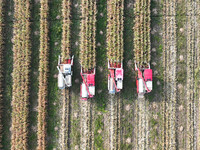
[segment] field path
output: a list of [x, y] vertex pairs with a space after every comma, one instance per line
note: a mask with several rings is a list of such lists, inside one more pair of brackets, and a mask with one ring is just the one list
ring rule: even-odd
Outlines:
[[163, 139], [163, 149], [175, 149], [176, 147], [176, 132], [175, 134], [176, 128], [176, 114], [175, 116], [176, 110], [176, 68], [177, 60], [176, 51], [177, 53], [176, 44], [176, 22], [175, 18], [176, 14], [176, 0], [165, 0], [164, 3], [164, 27], [163, 40], [164, 44], [163, 51], [163, 57], [164, 77], [164, 120]]

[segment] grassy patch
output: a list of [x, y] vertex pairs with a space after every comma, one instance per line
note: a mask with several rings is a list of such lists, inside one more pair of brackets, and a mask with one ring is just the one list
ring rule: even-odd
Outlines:
[[11, 134], [10, 130], [11, 124], [11, 110], [12, 92], [12, 75], [11, 77], [13, 66], [13, 58], [12, 45], [11, 38], [12, 40], [13, 22], [13, 15], [14, 5], [13, 1], [3, 1], [5, 2], [4, 13], [4, 19], [5, 23], [4, 30], [4, 44], [5, 48], [4, 55], [4, 65], [3, 67], [5, 68], [4, 73], [4, 82], [3, 101], [3, 114], [4, 114], [2, 119], [3, 127], [3, 134], [2, 141], [3, 149], [5, 150], [9, 150], [11, 147], [10, 142], [11, 144]]
[[62, 0], [58, 0], [56, 1], [52, 1], [49, 4], [50, 11], [49, 12], [49, 38], [50, 36], [49, 45], [50, 52], [49, 59], [49, 83], [48, 88], [49, 86], [48, 113], [47, 124], [48, 142], [47, 149], [51, 149], [59, 147], [57, 142], [59, 135], [58, 131], [55, 131], [55, 127], [58, 127], [60, 123], [58, 111], [59, 111], [59, 95], [60, 97], [59, 91], [57, 85], [57, 79], [53, 76], [58, 73], [57, 72], [56, 66], [57, 66], [58, 55], [60, 54], [60, 46], [62, 27], [61, 20], [56, 18], [58, 17], [56, 16], [61, 16], [61, 6]]

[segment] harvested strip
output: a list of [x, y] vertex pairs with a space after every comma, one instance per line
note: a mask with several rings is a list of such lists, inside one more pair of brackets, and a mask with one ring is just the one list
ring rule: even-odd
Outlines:
[[196, 114], [195, 107], [196, 109], [195, 100], [194, 98], [198, 99], [195, 96], [195, 88], [196, 90], [195, 83], [195, 72], [194, 68], [196, 68], [197, 67], [196, 62], [196, 53], [197, 55], [196, 46], [196, 40], [195, 42], [196, 34], [195, 28], [196, 26], [196, 14], [197, 10], [196, 5], [197, 7], [197, 2], [194, 0], [188, 0], [187, 3], [187, 82], [186, 86], [187, 90], [186, 96], [187, 108], [187, 125], [186, 144], [186, 148], [189, 149], [195, 149], [197, 143], [196, 142], [196, 122], [195, 124], [196, 117], [195, 119]]
[[2, 96], [3, 88], [2, 84], [3, 80], [3, 47], [4, 49], [3, 44], [3, 12], [4, 0], [0, 0], [0, 5], [1, 3], [0, 8], [0, 148], [2, 148], [2, 143], [1, 145], [2, 141], [2, 114], [3, 116], [2, 112], [2, 109], [3, 95]]
[[111, 63], [121, 63], [121, 62], [123, 59], [123, 24], [124, 6], [124, 0], [108, 0], [107, 3], [107, 56]]
[[70, 113], [70, 102], [69, 93], [69, 89], [65, 89], [61, 92], [63, 93], [62, 98], [63, 99], [62, 106], [62, 119], [61, 124], [60, 139], [61, 140], [60, 145], [62, 150], [64, 150], [68, 148], [69, 148], [69, 142], [70, 144], [69, 135], [69, 129]]
[[138, 65], [139, 66], [143, 65], [147, 66], [150, 61], [150, 46], [151, 48], [150, 39], [150, 6], [151, 0], [136, 0], [135, 4], [134, 5], [134, 12], [135, 16], [134, 23], [134, 29], [133, 27], [134, 33], [134, 57], [135, 61]]
[[176, 44], [176, 22], [175, 18], [176, 14], [176, 1], [174, 0], [165, 0], [164, 3], [164, 15], [165, 13], [164, 20], [164, 24], [163, 22], [164, 28], [163, 40], [164, 44], [163, 53], [164, 81], [164, 102], [165, 100], [163, 113], [165, 117], [164, 122], [165, 125], [163, 129], [163, 148], [168, 149], [175, 149], [176, 147], [176, 114], [176, 63], [177, 65], [176, 58], [176, 51], [177, 53]]
[[31, 54], [30, 45], [30, 21], [29, 23], [30, 15], [30, 1], [28, 0], [20, 1], [22, 0], [14, 0], [14, 17], [13, 42], [13, 71], [12, 75], [13, 79], [12, 94], [12, 116], [11, 147], [12, 150], [24, 149], [24, 150], [28, 149], [27, 146], [27, 140], [28, 132], [27, 128], [28, 124], [28, 115], [29, 91], [28, 87], [29, 83], [30, 61], [30, 52]]
[[82, 9], [81, 7], [82, 12], [81, 29], [81, 35], [80, 54], [80, 61], [81, 65], [85, 71], [89, 70], [90, 69], [95, 68], [96, 64], [96, 50], [95, 52], [96, 44], [95, 38], [96, 36], [96, 0], [82, 0], [81, 3]]
[[[199, 76], [200, 65], [200, 61], [197, 61], [197, 66], [196, 75], [195, 75], [197, 80], [198, 86], [196, 90], [199, 92], [196, 92], [198, 96], [197, 101], [197, 118], [196, 116], [197, 120], [197, 149], [200, 149], [200, 118], [199, 120], [200, 116], [199, 114], [200, 112], [200, 97], [199, 93], [200, 95], [199, 91], [200, 89], [199, 78], [200, 74]], [[197, 27], [197, 58], [195, 59], [200, 60], [200, 1], [197, 1], [197, 25], [196, 29]]]
[[139, 119], [135, 121], [137, 121], [137, 138], [136, 136], [137, 140], [136, 139], [137, 143], [136, 142], [137, 146], [135, 146], [139, 149], [149, 149], [149, 134], [148, 136], [149, 128], [149, 122], [148, 124], [149, 120], [148, 113], [149, 111], [147, 107], [148, 107], [147, 100], [144, 99], [146, 98], [140, 98], [137, 100], [136, 109], [137, 107], [136, 111], [137, 117], [135, 118]]
[[107, 129], [108, 133], [108, 145], [105, 147], [108, 149], [112, 149], [110, 150], [116, 149], [120, 149], [121, 143], [121, 132], [120, 134], [121, 126], [121, 102], [120, 95], [115, 96], [113, 95], [109, 95], [109, 102], [108, 107], [109, 115], [108, 128], [110, 129]]
[[62, 27], [62, 44], [61, 49], [62, 53], [61, 53], [63, 61], [67, 59], [70, 59], [70, 53], [71, 55], [70, 46], [70, 32], [71, 34], [70, 28], [71, 22], [70, 18], [71, 14], [71, 0], [63, 0], [62, 7], [63, 24]]
[[48, 63], [49, 65], [48, 58], [49, 54], [47, 53], [49, 52], [48, 45], [48, 20], [47, 22], [48, 14], [48, 9], [49, 11], [48, 4], [48, 0], [41, 0], [40, 17], [40, 50], [39, 73], [39, 83], [38, 102], [38, 125], [37, 140], [38, 144], [37, 149], [40, 150], [45, 150], [46, 148], [46, 120], [47, 114], [46, 105], [48, 98], [48, 74]]
[[93, 128], [92, 130], [92, 123], [91, 125], [92, 119], [91, 121], [92, 117], [92, 105], [90, 101], [80, 101], [81, 113], [81, 124], [80, 122], [81, 130], [81, 141], [80, 145], [81, 149], [91, 149], [93, 141], [93, 136], [94, 132], [92, 132]]

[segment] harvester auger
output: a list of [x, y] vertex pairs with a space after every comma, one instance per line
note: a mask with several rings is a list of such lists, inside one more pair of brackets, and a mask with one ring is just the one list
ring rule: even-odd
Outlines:
[[96, 71], [95, 67], [94, 69], [91, 69], [85, 72], [83, 68], [81, 66], [81, 75], [83, 82], [81, 83], [80, 94], [82, 100], [87, 100], [88, 98], [92, 98], [95, 94], [95, 77]]
[[123, 77], [124, 75], [123, 64], [122, 62], [118, 64], [111, 64], [109, 60], [108, 61], [108, 67], [109, 71], [108, 78], [108, 89], [110, 94], [115, 94], [116, 92], [120, 92], [120, 91], [123, 87]]
[[73, 60], [74, 56], [71, 57], [71, 59], [67, 59], [63, 62], [61, 62], [61, 58], [59, 54], [58, 63], [58, 64], [57, 68], [59, 72], [58, 77], [58, 85], [59, 89], [64, 89], [66, 87], [71, 87], [72, 85], [72, 77], [73, 71], [72, 73]]
[[136, 79], [136, 83], [138, 96], [142, 98], [146, 92], [147, 93], [148, 93], [152, 91], [152, 78], [153, 80], [152, 75], [152, 69], [150, 69], [150, 64], [147, 65], [149, 66], [143, 66], [139, 68], [138, 69], [136, 62], [135, 65], [135, 71], [138, 71]]

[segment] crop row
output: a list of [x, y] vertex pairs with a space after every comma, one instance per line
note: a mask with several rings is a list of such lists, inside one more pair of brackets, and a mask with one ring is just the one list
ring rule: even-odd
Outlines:
[[135, 16], [134, 25], [133, 31], [134, 29], [134, 59], [136, 63], [140, 66], [141, 65], [147, 65], [150, 61], [150, 46], [151, 48], [150, 41], [150, 6], [151, 0], [136, 0], [135, 4], [134, 5], [134, 12]]
[[62, 15], [63, 19], [62, 30], [62, 44], [61, 48], [62, 54], [61, 53], [62, 57], [62, 61], [64, 61], [66, 59], [70, 59], [70, 52], [71, 54], [70, 47], [70, 28], [71, 22], [70, 18], [71, 14], [71, 0], [63, 0], [62, 5]]
[[2, 0], [0, 0], [0, 5], [1, 3], [0, 8], [0, 150], [2, 147], [2, 143], [1, 145], [2, 141], [2, 111], [3, 95], [2, 96], [3, 92], [2, 94], [3, 90], [3, 84], [2, 86], [3, 82], [2, 84], [3, 80], [3, 9], [4, 1]]
[[49, 54], [48, 41], [48, 11], [49, 9], [48, 4], [48, 0], [41, 0], [40, 17], [40, 44], [39, 67], [39, 83], [38, 102], [38, 123], [37, 128], [38, 126], [37, 137], [38, 138], [37, 140], [38, 144], [37, 149], [40, 150], [45, 150], [46, 146], [46, 110], [46, 106], [48, 95], [48, 90], [47, 86], [48, 84], [48, 63], [49, 65], [48, 58]]
[[163, 112], [164, 117], [163, 138], [163, 146], [167, 149], [175, 149], [176, 145], [176, 89], [177, 83], [176, 74], [177, 58], [176, 60], [177, 55], [176, 40], [176, 17], [175, 19], [176, 13], [176, 0], [165, 0], [164, 3], [164, 11], [163, 13], [165, 14], [164, 19], [163, 27], [164, 31], [163, 36], [163, 41], [164, 45], [163, 50], [163, 58], [164, 78], [164, 90], [165, 88], [164, 97], [165, 100]]
[[[70, 30], [71, 20], [70, 18], [71, 14], [71, 0], [63, 0], [62, 5], [62, 15], [63, 19], [62, 30], [62, 39], [61, 48], [62, 62], [67, 59], [70, 59], [71, 50], [70, 49], [70, 38], [71, 28]], [[61, 120], [60, 141], [60, 149], [65, 150], [69, 145], [69, 128], [70, 108], [69, 89], [65, 89], [63, 90], [62, 91], [62, 106], [61, 111], [62, 115]]]
[[96, 50], [95, 52], [96, 44], [95, 38], [96, 36], [96, 12], [97, 14], [96, 5], [96, 0], [81, 0], [81, 8], [82, 14], [81, 19], [82, 17], [81, 24], [81, 31], [80, 36], [81, 40], [80, 47], [80, 61], [81, 65], [86, 71], [95, 67], [96, 65]]
[[124, 4], [124, 0], [108, 0], [107, 3], [107, 56], [111, 63], [121, 63], [121, 62], [123, 59], [123, 26]]
[[23, 0], [25, 1], [18, 0], [14, 0], [14, 14], [13, 37], [13, 71], [12, 75], [13, 79], [12, 94], [12, 111], [11, 144], [11, 149], [14, 150], [22, 149], [26, 150], [27, 148], [28, 125], [27, 121], [28, 117], [28, 110], [29, 88], [28, 90], [29, 83], [30, 61], [30, 22], [29, 23], [30, 15], [30, 7], [29, 0]]

